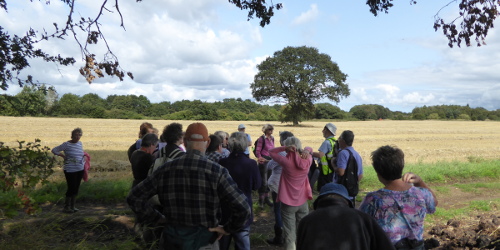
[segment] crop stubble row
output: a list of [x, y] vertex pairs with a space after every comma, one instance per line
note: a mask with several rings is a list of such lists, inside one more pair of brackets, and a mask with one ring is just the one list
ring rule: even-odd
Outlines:
[[[343, 130], [352, 130], [355, 134], [354, 148], [359, 151], [365, 162], [369, 165], [369, 156], [371, 152], [381, 145], [395, 145], [404, 150], [407, 163], [446, 161], [466, 161], [470, 157], [477, 157], [487, 159], [498, 159], [500, 155], [500, 123], [488, 121], [473, 122], [469, 121], [385, 121], [332, 122], [337, 126], [339, 135]], [[16, 140], [32, 141], [36, 138], [41, 139], [43, 145], [53, 147], [69, 139], [71, 130], [77, 127], [83, 128], [82, 141], [86, 150], [104, 150], [125, 151], [128, 147], [138, 136], [139, 125], [146, 121], [150, 122], [162, 132], [163, 127], [174, 121], [158, 120], [128, 120], [106, 119], [55, 118], [9, 117], [0, 117], [0, 140], [11, 146], [17, 145]], [[323, 140], [321, 132], [326, 122], [303, 122], [298, 128], [276, 122], [270, 122], [275, 126], [274, 135], [278, 144], [278, 131], [290, 130], [302, 141], [303, 146], [310, 146], [317, 150]], [[237, 121], [201, 121], [206, 124], [210, 133], [221, 130], [231, 133], [236, 131], [238, 124], [243, 123], [247, 125], [247, 131], [254, 140], [262, 134], [261, 127], [266, 122], [250, 121], [241, 122]], [[178, 121], [186, 128], [192, 121]]]

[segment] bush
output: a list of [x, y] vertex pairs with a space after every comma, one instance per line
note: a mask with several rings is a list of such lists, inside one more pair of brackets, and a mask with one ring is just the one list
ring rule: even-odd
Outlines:
[[[48, 177], [54, 173], [53, 166], [54, 168], [56, 160], [50, 152], [50, 148], [41, 146], [39, 138], [33, 142], [26, 143], [23, 141], [18, 141], [19, 145], [16, 149], [5, 146], [3, 142], [0, 142], [0, 192], [3, 192], [2, 207], [6, 210], [1, 213], [5, 215], [10, 215], [13, 209], [24, 208], [27, 213], [34, 213], [37, 209], [33, 200], [24, 192], [33, 188], [39, 183], [46, 184]], [[17, 195], [12, 196], [13, 190], [17, 190]], [[11, 195], [8, 194], [10, 191]]]
[[432, 113], [428, 115], [427, 119], [434, 120], [439, 120], [439, 114], [437, 113]]
[[470, 116], [466, 114], [460, 114], [457, 119], [462, 120], [471, 120]]

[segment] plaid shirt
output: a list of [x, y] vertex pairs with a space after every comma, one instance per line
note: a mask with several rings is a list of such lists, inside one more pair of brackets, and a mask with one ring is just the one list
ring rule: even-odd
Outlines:
[[[214, 227], [218, 226], [222, 201], [231, 208], [231, 218], [223, 225], [226, 232], [230, 233], [235, 232], [243, 226], [250, 216], [250, 209], [245, 196], [231, 177], [226, 169], [218, 164], [207, 159], [199, 150], [189, 150], [186, 154], [162, 166], [151, 175], [132, 189], [127, 197], [127, 201], [130, 207], [139, 217], [148, 221], [158, 221], [164, 215], [168, 224], [174, 225]], [[156, 193], [163, 208], [162, 213], [154, 209], [148, 201]]]

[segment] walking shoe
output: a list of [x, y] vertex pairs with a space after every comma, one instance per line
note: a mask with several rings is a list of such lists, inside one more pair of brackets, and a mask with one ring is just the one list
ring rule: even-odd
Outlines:
[[271, 245], [282, 246], [283, 246], [284, 242], [283, 233], [283, 228], [276, 226], [274, 227], [275, 233], [275, 237], [270, 239], [266, 239], [266, 242]]
[[282, 246], [283, 246], [284, 243], [282, 239], [280, 242], [280, 240], [275, 237], [276, 238], [266, 239], [266, 241], [269, 245]]

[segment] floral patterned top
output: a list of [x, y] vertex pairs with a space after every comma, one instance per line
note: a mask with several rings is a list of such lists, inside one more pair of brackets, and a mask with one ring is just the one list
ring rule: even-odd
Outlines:
[[369, 193], [367, 195], [360, 205], [359, 209], [375, 218], [377, 222], [387, 234], [393, 244], [404, 238], [420, 240], [423, 240], [423, 225], [425, 217], [427, 213], [431, 214], [435, 212], [435, 203], [432, 194], [428, 189], [416, 187], [412, 187], [405, 191], [394, 191], [386, 189], [381, 189], [377, 191]]

